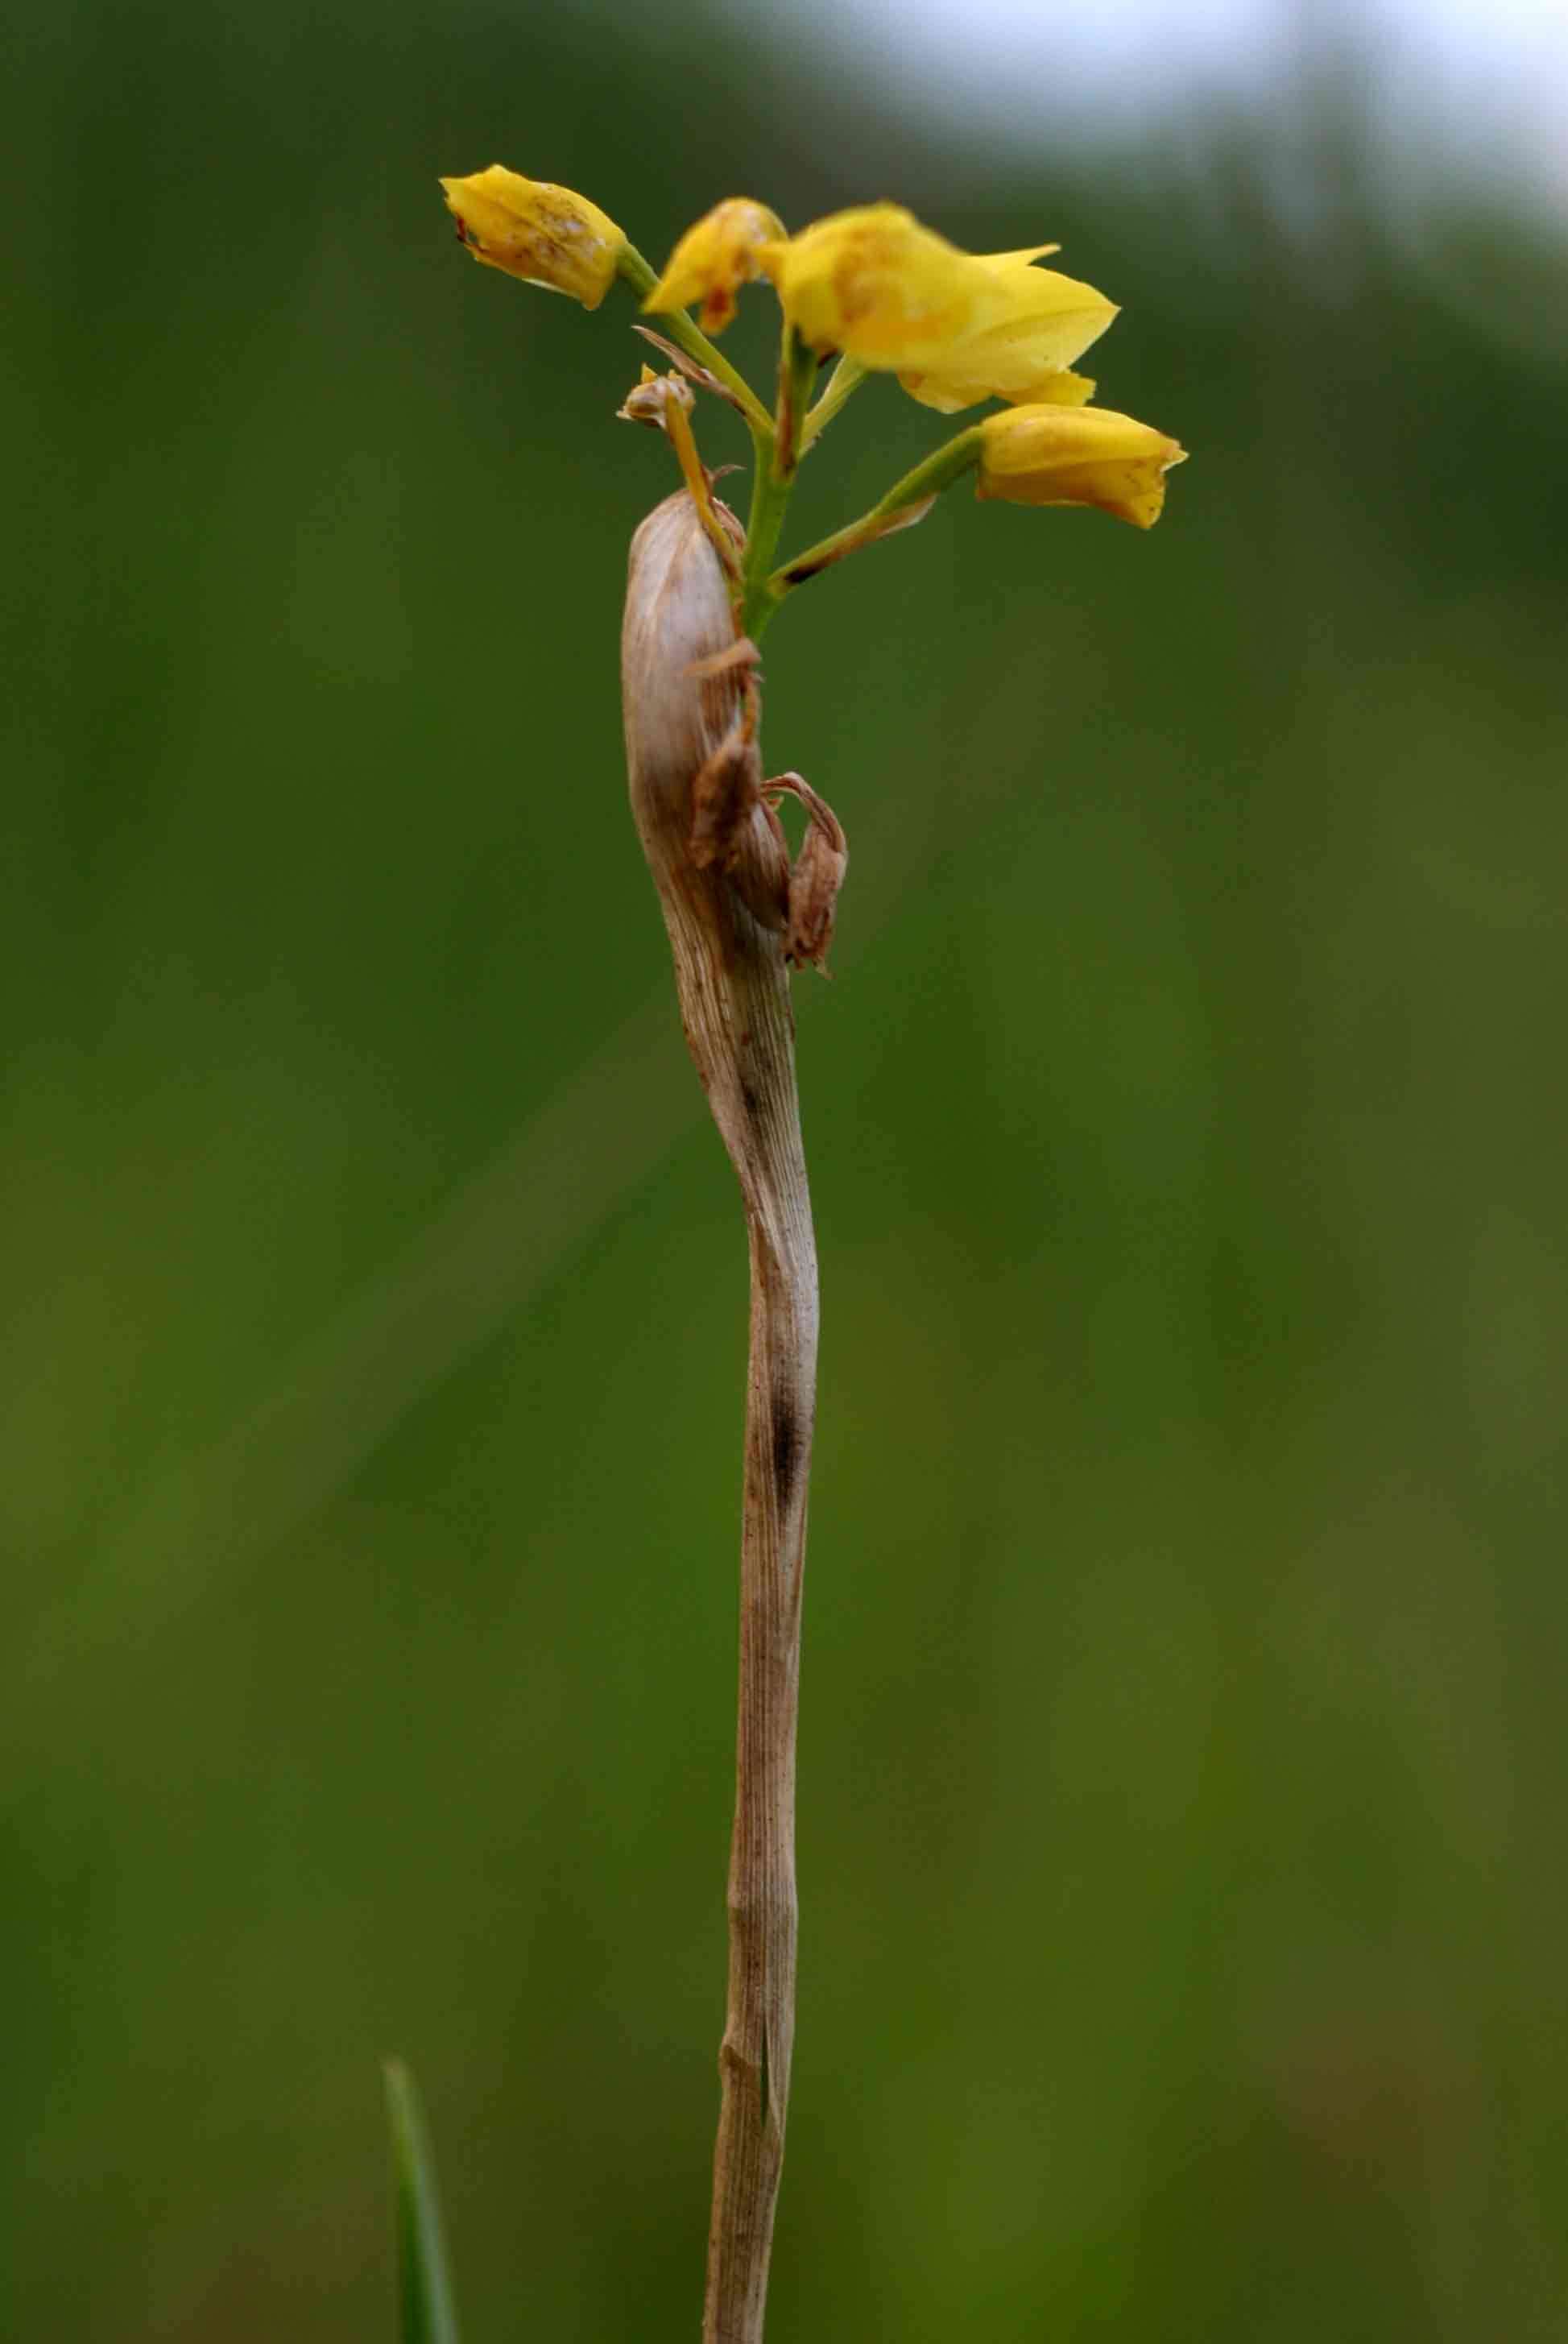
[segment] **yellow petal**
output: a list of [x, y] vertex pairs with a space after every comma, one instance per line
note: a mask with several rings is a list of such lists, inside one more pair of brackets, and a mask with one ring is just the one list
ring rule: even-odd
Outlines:
[[1058, 398], [1049, 387], [1111, 324], [1119, 309], [1094, 288], [1054, 271], [1017, 265], [1017, 257], [1003, 256], [981, 265], [988, 272], [994, 294], [975, 328], [953, 340], [924, 368], [900, 374], [904, 388], [920, 401], [948, 414], [994, 396], [1018, 405]]
[[721, 202], [681, 237], [659, 282], [642, 305], [645, 312], [679, 309], [701, 302], [700, 324], [709, 335], [719, 332], [735, 316], [737, 290], [764, 274], [759, 253], [784, 237], [783, 226], [769, 209], [749, 199], [737, 197]]
[[598, 307], [614, 278], [626, 239], [621, 229], [589, 200], [569, 189], [528, 179], [498, 164], [470, 177], [441, 178], [447, 203], [457, 221], [459, 237], [476, 258], [528, 282], [571, 295], [590, 310]]
[[1164, 473], [1186, 456], [1175, 440], [1128, 417], [1092, 408], [1034, 405], [1013, 408], [983, 419], [977, 495], [1030, 505], [1078, 504], [1095, 506], [1145, 530], [1159, 518], [1164, 500]]
[[[999, 393], [944, 370], [924, 375], [900, 374], [900, 384], [912, 398], [940, 412], [950, 414]], [[1020, 386], [1016, 404], [1047, 403], [1069, 407], [1083, 406], [1094, 397], [1095, 380], [1067, 369], [1047, 371], [1027, 381], [1022, 380], [1023, 369], [1019, 369]]]
[[906, 209], [879, 203], [832, 215], [786, 241], [767, 248], [761, 257], [779, 292], [787, 315], [805, 341], [819, 352], [840, 349], [872, 369], [918, 369], [972, 327], [993, 297], [993, 279], [980, 263], [921, 225]]
[[1065, 369], [1047, 376], [1030, 391], [1027, 401], [1018, 403], [1044, 403], [1073, 408], [1081, 407], [1092, 399], [1097, 387], [1095, 379]]

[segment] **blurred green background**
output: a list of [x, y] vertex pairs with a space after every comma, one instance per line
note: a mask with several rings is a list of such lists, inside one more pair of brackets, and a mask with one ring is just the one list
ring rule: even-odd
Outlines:
[[[1565, 1389], [1563, 242], [1519, 207], [1439, 176], [1398, 221], [1348, 81], [1303, 80], [1298, 116], [1316, 200], [1289, 201], [1264, 124], [1211, 106], [1151, 139], [1016, 152], [962, 119], [914, 121], [767, 20], [455, 5], [229, 10], [102, 0], [9, 31], [6, 638], [4, 1942], [6, 2202], [0, 2334], [64, 2343], [391, 2337], [390, 2216], [377, 2059], [405, 2054], [427, 2094], [469, 2339], [679, 2339], [696, 2333], [721, 2017], [745, 1263], [738, 1206], [675, 1027], [661, 926], [625, 809], [615, 663], [626, 540], [673, 478], [658, 440], [611, 421], [639, 358], [619, 296], [595, 317], [473, 268], [453, 247], [434, 178], [499, 160], [591, 193], [655, 258], [719, 195], [756, 193], [792, 221], [884, 193], [981, 250], [1053, 236], [1126, 312], [1094, 359], [1102, 396], [1191, 447], [1158, 531], [948, 499], [921, 528], [813, 585], [769, 638], [768, 746], [839, 809], [854, 854], [832, 984], [797, 987], [827, 1316], [803, 1677], [801, 2012], [770, 2338], [1535, 2340], [1568, 2332], [1562, 1455]], [[868, 389], [812, 459], [790, 541], [859, 510], [942, 429], [887, 385]], [[732, 347], [765, 365], [760, 299]], [[709, 460], [745, 452], [710, 416]]]

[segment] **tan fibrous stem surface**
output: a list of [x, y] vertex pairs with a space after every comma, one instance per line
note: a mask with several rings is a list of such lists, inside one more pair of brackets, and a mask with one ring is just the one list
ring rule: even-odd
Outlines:
[[750, 1319], [743, 1484], [737, 1787], [729, 1889], [729, 1967], [703, 2334], [706, 2344], [761, 2344], [772, 2228], [782, 2159], [793, 2033], [797, 1926], [793, 1842], [800, 1604], [815, 1395], [819, 1287], [795, 1076], [788, 952], [791, 940], [788, 862], [782, 830], [760, 791], [753, 677], [737, 641], [726, 571], [690, 497], [683, 491], [655, 509], [633, 537], [623, 639], [623, 683], [631, 804], [668, 929], [685, 1036], [741, 1187], [750, 1253]]

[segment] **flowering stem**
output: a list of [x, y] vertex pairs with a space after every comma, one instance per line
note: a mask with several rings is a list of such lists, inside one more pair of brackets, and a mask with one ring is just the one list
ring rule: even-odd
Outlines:
[[[669, 338], [719, 379], [736, 396], [759, 450], [764, 437], [771, 448], [775, 424], [759, 398], [733, 366], [693, 322], [686, 309], [654, 312], [662, 318]], [[619, 255], [618, 274], [644, 300], [653, 291], [659, 278], [638, 249], [627, 243]]]
[[752, 501], [748, 526], [740, 615], [740, 631], [757, 642], [777, 606], [779, 598], [772, 593], [768, 575], [776, 550], [793, 480], [779, 480], [769, 464], [759, 460], [754, 475]]
[[821, 397], [807, 416], [801, 434], [799, 451], [803, 454], [865, 379], [867, 371], [860, 362], [846, 354], [840, 357]]
[[781, 340], [773, 469], [779, 479], [792, 481], [799, 466], [810, 397], [819, 368], [817, 356], [787, 322]]
[[771, 444], [766, 457], [759, 443], [744, 561], [740, 626], [755, 642], [778, 603], [767, 585], [788, 503], [798, 470], [808, 404], [818, 367], [816, 357], [787, 324], [780, 349], [778, 409]]
[[853, 551], [923, 518], [936, 496], [963, 476], [979, 460], [982, 440], [980, 427], [974, 427], [956, 436], [905, 475], [879, 502], [859, 518], [791, 560], [769, 579], [762, 591], [776, 604], [792, 589]]

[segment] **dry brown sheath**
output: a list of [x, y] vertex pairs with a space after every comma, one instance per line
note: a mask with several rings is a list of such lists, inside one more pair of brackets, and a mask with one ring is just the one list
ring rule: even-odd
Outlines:
[[623, 690], [631, 806], [666, 917], [686, 1038], [741, 1187], [750, 1246], [750, 1316], [742, 1528], [737, 1788], [729, 1891], [729, 1965], [703, 2334], [706, 2344], [760, 2344], [774, 2212], [782, 2159], [793, 2029], [797, 1925], [793, 1844], [799, 1641], [818, 1332], [817, 1268], [797, 1099], [788, 952], [794, 945], [787, 851], [779, 821], [762, 797], [749, 666], [737, 642], [725, 572], [689, 495], [683, 491], [655, 509], [633, 537], [623, 639]]

